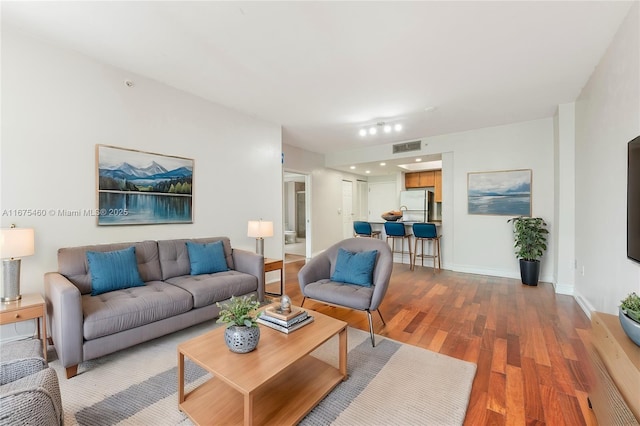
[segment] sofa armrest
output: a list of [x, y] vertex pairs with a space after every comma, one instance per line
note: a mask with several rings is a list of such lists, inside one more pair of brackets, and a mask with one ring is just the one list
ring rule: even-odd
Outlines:
[[83, 361], [83, 312], [81, 295], [79, 289], [64, 276], [55, 272], [45, 273], [45, 295], [51, 334], [58, 357], [65, 368], [79, 364]]
[[237, 271], [246, 273], [255, 276], [258, 281], [258, 298], [261, 303], [264, 299], [265, 291], [265, 286], [264, 257], [255, 253], [245, 250], [233, 249], [232, 254], [235, 267]]

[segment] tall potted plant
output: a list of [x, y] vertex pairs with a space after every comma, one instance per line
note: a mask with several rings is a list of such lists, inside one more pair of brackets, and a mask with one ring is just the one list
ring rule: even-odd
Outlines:
[[542, 218], [526, 217], [518, 217], [507, 220], [513, 223], [515, 255], [519, 260], [522, 284], [533, 286], [538, 284], [540, 269], [540, 259], [547, 249], [546, 240], [546, 235], [548, 234], [547, 225]]

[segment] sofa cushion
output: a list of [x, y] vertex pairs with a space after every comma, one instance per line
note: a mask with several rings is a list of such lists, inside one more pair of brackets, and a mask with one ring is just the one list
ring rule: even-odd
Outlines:
[[377, 250], [358, 252], [354, 252], [348, 251], [342, 248], [339, 248], [335, 265], [335, 269], [330, 279], [333, 281], [364, 286], [368, 287], [372, 286], [373, 278], [373, 271], [375, 264], [378, 251]]
[[231, 244], [229, 238], [225, 237], [214, 237], [212, 238], [183, 239], [167, 240], [162, 240], [157, 242], [160, 261], [162, 280], [166, 281], [167, 279], [186, 275], [190, 275], [191, 267], [188, 251], [185, 242], [190, 241], [200, 243], [210, 243], [222, 240], [226, 262], [229, 269], [234, 269]]
[[161, 280], [162, 276], [158, 252], [158, 246], [156, 241], [141, 241], [143, 242], [106, 244], [65, 248], [58, 249], [58, 272], [66, 277], [80, 290], [81, 294], [89, 294], [91, 291], [91, 277], [89, 271], [88, 262], [86, 256], [86, 251], [103, 252], [125, 249], [133, 245], [135, 247], [138, 270], [143, 281], [145, 282], [157, 280]]
[[135, 247], [132, 246], [126, 249], [107, 252], [96, 252], [88, 251], [86, 254], [91, 276], [92, 288], [91, 295], [95, 296], [106, 292], [133, 287], [143, 286], [144, 284], [138, 271], [135, 253]]
[[229, 269], [226, 262], [222, 240], [211, 243], [199, 243], [188, 241], [186, 243], [190, 261], [190, 274], [195, 275], [227, 271]]
[[96, 296], [82, 295], [82, 302], [84, 321], [83, 329], [84, 339], [89, 340], [137, 327], [180, 314], [189, 311], [193, 306], [193, 299], [191, 294], [175, 286], [158, 281], [150, 281], [143, 286], [113, 291]]
[[188, 275], [167, 279], [166, 282], [176, 286], [187, 291], [193, 295], [193, 305], [195, 309], [228, 299], [232, 296], [240, 296], [257, 290], [258, 282], [255, 276], [233, 270], [224, 272], [220, 272], [213, 274], [205, 274], [192, 276]]

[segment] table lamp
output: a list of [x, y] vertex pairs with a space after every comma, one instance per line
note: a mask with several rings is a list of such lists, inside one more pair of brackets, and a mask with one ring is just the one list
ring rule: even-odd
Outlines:
[[264, 237], [273, 237], [273, 222], [267, 221], [257, 220], [259, 221], [248, 221], [248, 236], [256, 238], [256, 253], [264, 256]]
[[13, 224], [11, 228], [5, 228], [1, 229], [0, 240], [0, 258], [2, 258], [2, 282], [0, 298], [1, 302], [9, 302], [21, 299], [20, 290], [20, 273], [21, 257], [34, 255], [34, 230], [26, 228], [16, 228]]

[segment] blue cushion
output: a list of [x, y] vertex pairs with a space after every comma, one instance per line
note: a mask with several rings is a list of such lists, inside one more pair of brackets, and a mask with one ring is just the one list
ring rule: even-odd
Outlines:
[[339, 248], [334, 272], [330, 279], [333, 281], [371, 287], [373, 282], [373, 271], [377, 255], [377, 250], [358, 252], [352, 252]]
[[111, 291], [116, 290], [145, 285], [139, 273], [136, 259], [135, 248], [132, 246], [126, 249], [107, 252], [97, 252], [87, 251], [86, 255], [89, 267], [92, 288], [91, 295], [94, 296]]
[[190, 260], [191, 270], [191, 275], [195, 275], [220, 272], [229, 270], [224, 253], [223, 241], [218, 241], [211, 243], [197, 243], [188, 241], [186, 243]]

